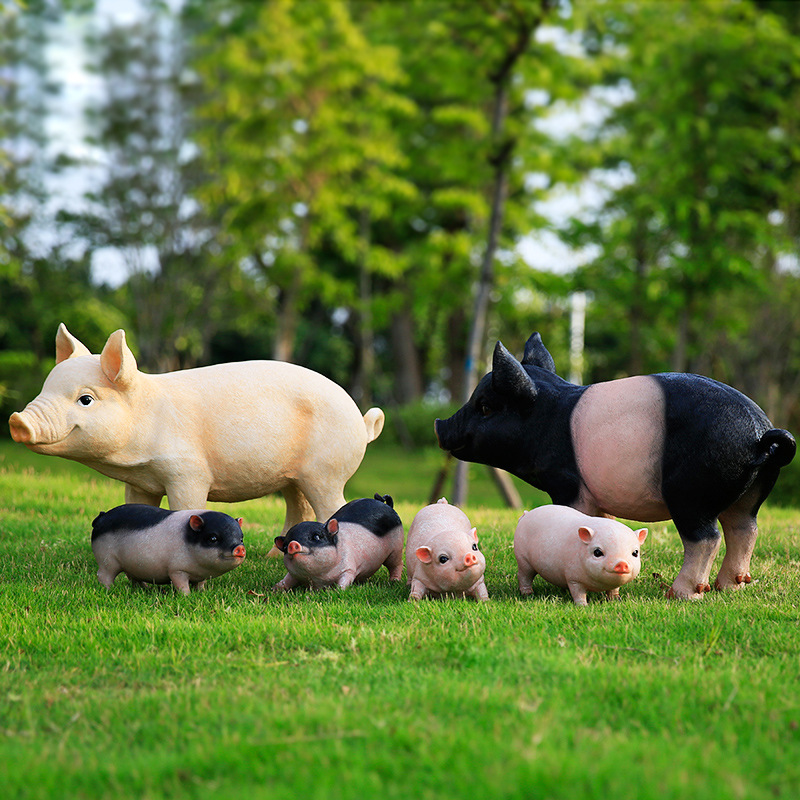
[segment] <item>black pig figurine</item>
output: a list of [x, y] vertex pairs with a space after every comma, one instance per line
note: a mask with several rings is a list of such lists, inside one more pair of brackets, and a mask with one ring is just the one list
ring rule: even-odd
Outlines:
[[492, 370], [479, 383], [468, 402], [448, 420], [436, 420], [435, 429], [441, 448], [464, 460], [501, 467], [549, 494], [554, 504], [571, 506], [586, 514], [615, 516], [646, 522], [673, 519], [684, 544], [684, 560], [667, 596], [696, 599], [709, 589], [709, 574], [721, 542], [717, 522], [721, 522], [727, 549], [715, 582], [716, 589], [736, 588], [750, 581], [750, 562], [757, 535], [757, 512], [776, 482], [780, 469], [793, 459], [797, 443], [788, 431], [774, 428], [764, 412], [746, 396], [725, 384], [695, 374], [669, 373], [632, 377], [586, 386], [573, 385], [556, 375], [554, 362], [537, 332], [527, 342], [522, 362], [517, 361], [499, 341], [494, 350]]

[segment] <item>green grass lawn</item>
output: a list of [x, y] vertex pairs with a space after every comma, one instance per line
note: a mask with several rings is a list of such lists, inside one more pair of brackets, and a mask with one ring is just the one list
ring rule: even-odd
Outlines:
[[[162, 589], [134, 590], [122, 575], [109, 594], [99, 585], [88, 538], [95, 513], [123, 502], [122, 486], [70, 462], [33, 456], [16, 444], [1, 442], [0, 457], [0, 779], [3, 797], [16, 798], [426, 798], [716, 798], [796, 798], [800, 793], [800, 512], [765, 507], [748, 588], [731, 594], [712, 593], [696, 604], [666, 601], [662, 587], [679, 569], [682, 547], [671, 523], [654, 524], [644, 547], [642, 576], [622, 591], [623, 602], [574, 607], [567, 593], [536, 580], [533, 597], [523, 600], [517, 594], [512, 540], [518, 512], [503, 509], [483, 469], [474, 467], [470, 514], [487, 558], [486, 582], [492, 599], [483, 605], [460, 600], [407, 602], [407, 586], [389, 583], [384, 571], [364, 585], [341, 591], [272, 595], [269, 588], [284, 575], [281, 562], [265, 558], [283, 521], [283, 503], [276, 497], [218, 508], [244, 517], [248, 558], [240, 568], [209, 582], [208, 591], [187, 597]], [[389, 492], [406, 526], [425, 502], [442, 457], [433, 452], [414, 455], [375, 443], [347, 490], [347, 498]], [[526, 505], [542, 500], [528, 488]]]

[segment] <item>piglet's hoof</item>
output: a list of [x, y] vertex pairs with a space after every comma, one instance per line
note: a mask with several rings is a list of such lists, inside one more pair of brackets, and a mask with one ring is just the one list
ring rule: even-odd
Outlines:
[[700, 594], [712, 591], [711, 590], [711, 586], [708, 583], [702, 584], [703, 583], [696, 585], [696, 592]]
[[735, 579], [737, 584], [748, 584], [752, 582], [752, 576], [748, 573], [740, 574], [736, 575]]

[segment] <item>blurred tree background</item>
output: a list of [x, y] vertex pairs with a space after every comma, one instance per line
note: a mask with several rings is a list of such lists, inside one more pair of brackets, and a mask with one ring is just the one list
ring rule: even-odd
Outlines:
[[[571, 293], [587, 295], [583, 382], [672, 369], [708, 374], [752, 395], [779, 425], [800, 431], [800, 139], [800, 5], [786, 0], [407, 0], [398, 3], [373, 0], [125, 0], [109, 15], [106, 1], [31, 0], [0, 3], [0, 416], [5, 418], [35, 395], [53, 362], [54, 335], [61, 320], [96, 353], [112, 330], [125, 327], [144, 370], [161, 371], [229, 360], [276, 358], [299, 362], [342, 383], [360, 404], [401, 410], [403, 440], [431, 442], [432, 404], [458, 403], [464, 391], [467, 346], [480, 276], [492, 267], [483, 357], [499, 337], [518, 356], [530, 332], [539, 329], [563, 376], [569, 373]], [[74, 109], [64, 54], [81, 54], [94, 90]], [[555, 234], [576, 254], [554, 269], [532, 244]], [[57, 124], [67, 102], [72, 122]]]

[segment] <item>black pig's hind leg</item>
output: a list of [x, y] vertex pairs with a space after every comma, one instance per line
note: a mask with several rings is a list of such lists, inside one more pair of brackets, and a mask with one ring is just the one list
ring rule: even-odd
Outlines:
[[697, 600], [701, 598], [705, 592], [710, 590], [709, 577], [714, 559], [720, 547], [721, 539], [715, 519], [707, 522], [688, 521], [673, 517], [684, 546], [684, 559], [681, 569], [667, 593], [668, 597]]

